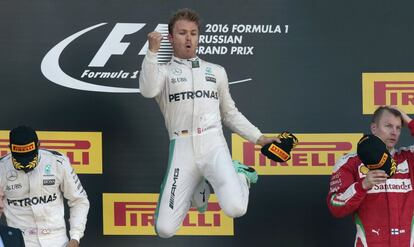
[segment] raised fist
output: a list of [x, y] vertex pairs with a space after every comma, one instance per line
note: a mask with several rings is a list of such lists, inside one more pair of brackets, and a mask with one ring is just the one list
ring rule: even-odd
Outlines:
[[161, 33], [155, 31], [150, 33], [149, 33], [147, 37], [148, 37], [149, 46], [149, 50], [152, 52], [157, 53], [160, 48], [163, 37]]

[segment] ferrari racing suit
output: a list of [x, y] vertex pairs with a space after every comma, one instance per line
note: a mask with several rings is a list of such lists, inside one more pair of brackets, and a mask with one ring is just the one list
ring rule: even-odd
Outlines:
[[38, 156], [38, 164], [33, 170], [27, 173], [21, 170], [16, 170], [12, 163], [11, 155], [10, 153], [0, 159], [0, 186], [4, 188], [5, 199], [4, 203], [5, 207], [4, 211], [8, 225], [22, 230], [26, 247], [63, 247], [67, 245], [68, 241], [64, 216], [64, 198], [68, 199], [68, 203], [70, 210], [70, 229], [69, 233], [71, 239], [80, 240], [84, 233], [89, 207], [89, 201], [79, 179], [74, 170], [71, 166], [68, 158], [55, 151], [44, 150], [40, 149]]
[[[344, 156], [335, 164], [330, 183], [330, 190], [327, 197], [327, 204], [332, 214], [336, 217], [342, 217], [353, 213], [353, 218], [356, 225], [356, 233], [355, 246], [360, 247], [414, 247], [413, 217], [414, 207], [413, 179], [414, 175], [414, 145], [410, 147], [392, 151], [393, 159], [398, 163], [396, 174], [387, 179], [386, 183], [376, 185], [368, 191], [364, 190], [362, 186], [362, 182], [365, 177], [368, 170], [362, 163], [357, 154], [353, 153]], [[408, 125], [412, 136], [414, 134], [414, 121], [411, 121]]]
[[143, 61], [139, 82], [141, 92], [144, 97], [155, 98], [165, 119], [165, 124], [169, 134], [170, 142], [168, 168], [161, 187], [159, 201], [156, 212], [155, 229], [160, 237], [170, 237], [175, 234], [188, 212], [192, 195], [197, 185], [204, 178], [208, 180], [213, 188], [223, 211], [230, 217], [238, 217], [243, 215], [247, 209], [249, 190], [246, 181], [235, 172], [229, 150], [223, 134], [221, 121], [232, 130], [251, 142], [255, 143], [262, 134], [259, 130], [248, 121], [238, 110], [230, 95], [227, 75], [224, 68], [218, 65], [207, 62], [196, 57], [192, 59], [181, 59], [173, 56], [170, 62], [166, 64], [157, 64], [157, 54], [148, 50], [147, 54]]

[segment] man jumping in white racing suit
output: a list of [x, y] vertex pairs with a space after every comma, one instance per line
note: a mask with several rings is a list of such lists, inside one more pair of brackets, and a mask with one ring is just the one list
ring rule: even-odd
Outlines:
[[155, 98], [165, 119], [165, 123], [169, 133], [170, 143], [168, 168], [162, 184], [155, 217], [155, 230], [160, 237], [168, 238], [174, 235], [179, 228], [190, 208], [195, 190], [204, 184], [204, 178], [210, 183], [214, 190], [220, 205], [225, 214], [231, 217], [239, 217], [245, 214], [247, 209], [250, 183], [255, 183], [257, 179], [257, 174], [254, 169], [233, 161], [223, 134], [221, 121], [233, 131], [252, 142], [262, 146], [280, 139], [266, 137], [240, 113], [230, 95], [226, 71], [223, 67], [202, 60], [196, 56], [199, 34], [199, 19], [197, 13], [188, 9], [180, 9], [170, 18], [168, 38], [173, 48], [173, 57], [169, 63], [160, 65], [157, 61], [157, 54], [160, 48], [163, 37], [161, 33], [155, 32], [148, 33], [149, 48], [143, 62], [139, 80], [141, 93], [144, 97]]

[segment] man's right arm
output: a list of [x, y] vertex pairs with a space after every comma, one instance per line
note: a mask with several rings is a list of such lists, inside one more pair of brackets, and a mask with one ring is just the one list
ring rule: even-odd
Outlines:
[[327, 196], [327, 201], [328, 207], [333, 216], [338, 217], [342, 217], [354, 212], [354, 211], [358, 209], [361, 203], [366, 196], [367, 192], [363, 187], [363, 179], [355, 180], [354, 174], [357, 173], [356, 177], [358, 177], [358, 172], [357, 170], [358, 164], [355, 163], [361, 163], [359, 159], [356, 156], [356, 154], [350, 154], [342, 157], [335, 165], [330, 181], [330, 188], [329, 192]]
[[157, 96], [162, 90], [164, 86], [165, 80], [165, 74], [163, 71], [163, 67], [158, 64], [157, 53], [160, 47], [162, 38], [161, 34], [157, 32], [153, 32], [148, 34], [148, 38], [149, 46], [147, 53], [143, 61], [140, 73], [139, 82], [140, 90], [141, 94], [145, 97], [150, 98]]
[[[391, 106], [391, 108], [393, 108], [397, 110], [401, 113], [403, 121], [405, 125], [409, 130], [412, 137], [414, 137], [414, 122], [412, 118], [407, 115], [407, 114], [396, 107], [395, 106]], [[413, 145], [409, 147], [409, 149], [411, 152], [411, 154], [414, 154], [414, 147]], [[409, 164], [411, 164], [410, 162]]]
[[402, 120], [405, 125], [406, 126], [407, 126], [410, 132], [411, 136], [414, 136], [414, 121], [412, 121], [413, 119], [407, 115], [404, 111], [401, 110], [396, 106], [391, 105], [387, 107], [389, 107], [393, 109], [398, 110], [401, 114]]

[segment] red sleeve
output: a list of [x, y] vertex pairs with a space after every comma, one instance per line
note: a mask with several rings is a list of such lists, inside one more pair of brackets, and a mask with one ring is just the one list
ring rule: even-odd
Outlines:
[[360, 179], [356, 180], [355, 177], [358, 177], [358, 168], [361, 163], [358, 157], [354, 154], [350, 154], [342, 157], [335, 165], [334, 170], [331, 176], [330, 183], [330, 188], [329, 192], [327, 196], [327, 201], [328, 207], [332, 215], [336, 217], [342, 217], [352, 213], [359, 208], [361, 203], [365, 197], [367, 192], [362, 188], [362, 180]]
[[408, 127], [412, 136], [414, 136], [414, 120], [412, 120], [408, 123]]

